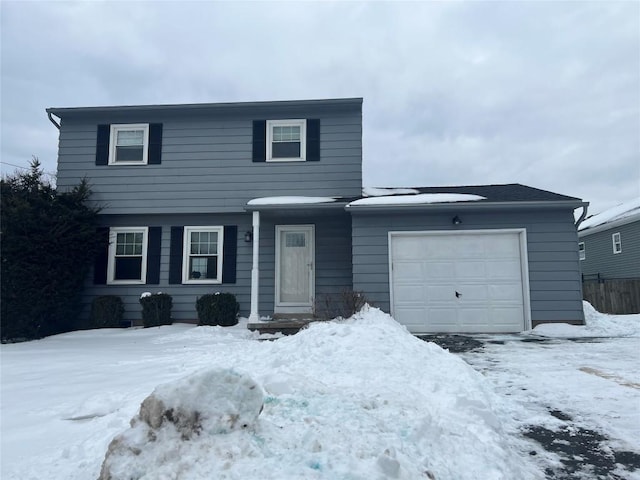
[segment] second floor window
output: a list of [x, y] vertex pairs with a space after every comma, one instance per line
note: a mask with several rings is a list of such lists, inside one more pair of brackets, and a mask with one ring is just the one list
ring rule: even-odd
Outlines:
[[111, 126], [110, 138], [111, 142], [109, 156], [109, 164], [147, 164], [148, 155], [149, 133], [149, 128], [148, 124], [117, 124]]
[[612, 235], [613, 251], [614, 254], [618, 254], [622, 252], [621, 238], [621, 234], [619, 232]]
[[306, 119], [299, 119], [297, 120], [268, 120], [266, 128], [267, 132], [267, 161], [306, 161]]
[[585, 242], [581, 242], [578, 244], [579, 248], [579, 259], [581, 260], [585, 260], [586, 258]]

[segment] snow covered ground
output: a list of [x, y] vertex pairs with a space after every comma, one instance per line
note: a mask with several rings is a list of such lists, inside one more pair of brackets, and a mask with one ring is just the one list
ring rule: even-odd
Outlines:
[[[0, 475], [1, 479], [97, 479], [107, 447], [115, 436], [127, 431], [143, 400], [159, 386], [196, 373], [250, 377], [262, 390], [263, 408], [255, 423], [239, 430], [202, 434], [198, 438], [161, 445], [159, 439], [149, 447], [153, 462], [144, 479], [384, 479], [543, 479], [545, 466], [559, 460], [522, 435], [521, 430], [532, 423], [555, 429], [561, 420], [549, 414], [549, 410], [562, 410], [579, 423], [597, 429], [611, 438], [613, 448], [640, 453], [639, 384], [640, 315], [613, 318], [588, 310], [588, 327], [539, 328], [523, 336], [482, 336], [486, 342], [483, 351], [463, 354], [476, 371], [456, 355], [411, 336], [389, 316], [372, 308], [346, 321], [317, 323], [296, 335], [266, 342], [240, 325], [230, 328], [193, 326], [182, 324], [146, 329], [108, 329], [69, 333], [27, 343], [1, 346]], [[212, 388], [199, 404], [191, 395], [188, 402], [206, 412], [212, 394], [229, 395], [229, 390]], [[558, 337], [626, 335], [620, 338], [595, 338], [596, 343], [583, 343]], [[640, 478], [637, 472], [622, 472], [620, 478]], [[554, 337], [542, 342], [521, 342], [550, 335]]]
[[[580, 429], [592, 430], [608, 438], [600, 448], [605, 451], [635, 452], [635, 464], [640, 458], [640, 315], [604, 315], [595, 311], [591, 305], [584, 301], [587, 326], [557, 325], [546, 324], [519, 336], [498, 335], [473, 337], [486, 342], [482, 350], [463, 353], [462, 357], [480, 371], [494, 386], [497, 393], [512, 400], [502, 404], [506, 409], [503, 417], [514, 419], [521, 429], [532, 425], [544, 428], [556, 433], [568, 428], [576, 436]], [[579, 466], [578, 471], [569, 478], [605, 478], [640, 479], [640, 472], [618, 471], [617, 476], [598, 477], [586, 466]], [[558, 465], [558, 456], [537, 449], [540, 466]]]

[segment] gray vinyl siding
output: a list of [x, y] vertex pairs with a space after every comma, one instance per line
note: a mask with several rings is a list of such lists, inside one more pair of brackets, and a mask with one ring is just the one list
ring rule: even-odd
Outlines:
[[[119, 295], [125, 304], [125, 320], [139, 323], [141, 319], [140, 295], [144, 292], [161, 292], [171, 294], [173, 302], [172, 315], [175, 321], [195, 321], [197, 317], [195, 306], [197, 298], [207, 293], [226, 292], [235, 294], [240, 305], [240, 315], [247, 317], [250, 311], [252, 244], [244, 241], [245, 232], [251, 230], [252, 217], [250, 213], [238, 214], [144, 215], [124, 215], [102, 216], [102, 225], [113, 227], [120, 226], [162, 226], [160, 280], [159, 285], [93, 285], [93, 274], [87, 280], [82, 298], [84, 319], [88, 317], [90, 302], [98, 295]], [[351, 218], [342, 211], [337, 216], [268, 218], [262, 220], [260, 235], [260, 271], [259, 314], [265, 316], [273, 315], [275, 276], [275, 225], [315, 224], [315, 244], [316, 295], [337, 293], [351, 287]], [[172, 226], [199, 226], [237, 225], [238, 230], [236, 268], [236, 282], [210, 285], [185, 285], [169, 284], [170, 232]]]
[[[203, 213], [214, 211], [225, 213], [241, 212], [247, 201], [257, 197], [291, 195], [356, 197], [361, 194], [362, 174], [362, 122], [360, 105], [334, 111], [323, 109], [316, 111], [270, 111], [266, 116], [265, 111], [206, 116], [182, 116], [154, 113], [144, 117], [121, 114], [108, 117], [77, 119], [63, 119], [59, 139], [58, 173], [57, 184], [62, 189], [70, 188], [86, 177], [92, 185], [93, 200], [103, 207], [104, 214], [128, 214]], [[320, 118], [320, 161], [294, 162], [252, 162], [253, 120], [272, 118]], [[97, 125], [112, 123], [163, 123], [162, 160], [161, 165], [95, 165]]]
[[336, 216], [300, 217], [293, 216], [277, 217], [262, 215], [260, 230], [260, 279], [259, 302], [261, 315], [270, 315], [274, 312], [275, 289], [275, 225], [314, 225], [315, 237], [315, 292], [316, 298], [326, 295], [337, 294], [344, 290], [351, 289], [352, 276], [351, 227], [351, 219], [345, 212]]
[[354, 213], [352, 220], [353, 244], [353, 289], [364, 293], [373, 304], [386, 311], [390, 311], [388, 231], [465, 230], [519, 228], [526, 228], [530, 292], [531, 315], [533, 326], [541, 322], [557, 321], [564, 322], [583, 322], [582, 292], [577, 245], [577, 233], [574, 226], [572, 212], [552, 210], [499, 213], [480, 212], [474, 213], [461, 211], [457, 213], [463, 220], [462, 228], [452, 225], [452, 213], [391, 214], [377, 213]]
[[[244, 232], [251, 229], [251, 216], [247, 214], [239, 215], [212, 214], [208, 215], [165, 215], [141, 216], [135, 215], [102, 217], [102, 224], [111, 227], [128, 226], [162, 226], [161, 247], [160, 283], [156, 285], [94, 285], [92, 273], [87, 280], [83, 294], [83, 316], [88, 316], [90, 302], [98, 295], [119, 295], [125, 304], [125, 319], [137, 322], [141, 321], [141, 307], [138, 299], [143, 292], [162, 292], [172, 295], [173, 304], [172, 315], [176, 321], [193, 321], [197, 319], [195, 304], [198, 297], [208, 293], [227, 292], [235, 294], [240, 305], [242, 315], [247, 315], [250, 303], [250, 288], [252, 244], [244, 242]], [[197, 285], [183, 285], [169, 284], [169, 269], [171, 226], [199, 226], [209, 226], [238, 225], [236, 269], [236, 283]]]
[[[579, 242], [584, 242], [586, 259], [580, 262], [583, 274], [588, 278], [599, 274], [601, 277], [613, 279], [640, 278], [640, 220], [591, 234], [581, 233]], [[622, 252], [617, 254], [613, 253], [612, 233], [621, 233]]]

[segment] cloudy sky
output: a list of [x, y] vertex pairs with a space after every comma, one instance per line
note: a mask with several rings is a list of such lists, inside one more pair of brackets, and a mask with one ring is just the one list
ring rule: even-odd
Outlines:
[[46, 107], [307, 99], [363, 96], [364, 186], [420, 186], [507, 183], [520, 183], [589, 200], [592, 214], [640, 195], [640, 1], [498, 2], [150, 2], [38, 2], [1, 1], [1, 172], [10, 173], [37, 155], [48, 172], [56, 171], [57, 129], [46, 119]]

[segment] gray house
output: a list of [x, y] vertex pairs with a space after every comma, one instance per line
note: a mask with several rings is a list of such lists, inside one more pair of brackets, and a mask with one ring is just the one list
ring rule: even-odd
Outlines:
[[85, 304], [97, 295], [118, 294], [125, 302], [127, 319], [140, 318], [139, 296], [145, 291], [170, 293], [174, 301], [173, 317], [178, 321], [194, 321], [196, 298], [218, 290], [236, 294], [242, 314], [252, 320], [277, 314], [312, 315], [315, 299], [353, 289], [362, 292], [371, 303], [391, 313], [413, 332], [518, 332], [544, 322], [583, 323], [580, 271], [573, 209], [585, 205], [581, 200], [517, 184], [403, 189], [362, 189], [362, 98], [325, 100], [47, 109], [50, 119], [59, 129], [58, 188], [70, 188], [86, 176], [92, 185], [94, 202], [102, 207], [100, 231], [109, 244], [96, 261], [94, 272], [85, 289]]
[[640, 197], [590, 217], [580, 224], [578, 233], [579, 239], [579, 248], [582, 271], [585, 278], [618, 279], [640, 279]]

